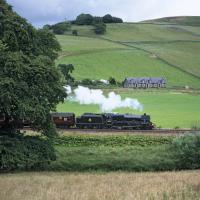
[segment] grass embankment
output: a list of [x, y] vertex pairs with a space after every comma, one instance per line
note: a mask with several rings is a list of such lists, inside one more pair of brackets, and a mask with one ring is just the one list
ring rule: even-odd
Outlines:
[[199, 200], [200, 192], [200, 171], [183, 171], [181, 172], [148, 173], [124, 173], [120, 172], [114, 173], [51, 173], [28, 173], [10, 174], [0, 175], [0, 188], [1, 186], [0, 195], [1, 199], [6, 200], [41, 200], [45, 199], [52, 200], [75, 200], [79, 199], [84, 200], [112, 200], [116, 199], [133, 200], [141, 200], [145, 199], [150, 200], [159, 200], [174, 199], [181, 200], [186, 199]]
[[[152, 120], [156, 125], [157, 127], [168, 128], [173, 128], [177, 127], [182, 128], [189, 128], [200, 127], [200, 108], [199, 110], [200, 95], [193, 93], [183, 93], [175, 91], [165, 91], [155, 90], [151, 91], [145, 90], [147, 91], [139, 90], [125, 90], [123, 89], [115, 91], [123, 97], [123, 98], [128, 97], [133, 98], [137, 98], [142, 104], [145, 109], [141, 112], [137, 111], [128, 109], [118, 109], [114, 111], [121, 113], [135, 113], [142, 114], [145, 112], [151, 115]], [[67, 112], [74, 112], [79, 115], [85, 112], [92, 112], [96, 113], [100, 112], [99, 107], [95, 105], [81, 105], [75, 102], [66, 101], [64, 104], [59, 104], [57, 108], [58, 111]]]
[[106, 135], [67, 135], [54, 139], [54, 146], [56, 150], [57, 159], [51, 162], [50, 166], [45, 170], [68, 171], [120, 171], [163, 171], [172, 170], [195, 169], [199, 169], [200, 164], [198, 159], [200, 140], [199, 135], [180, 137], [175, 138], [174, 136], [148, 136], [130, 135], [125, 135], [112, 136]]
[[79, 171], [97, 171], [113, 171], [117, 170], [134, 171], [145, 171], [168, 170], [174, 168], [174, 164], [171, 159], [171, 155], [169, 149], [167, 145], [171, 143], [173, 137], [135, 136], [128, 135], [124, 136], [91, 136], [87, 135], [73, 136], [67, 135], [69, 136], [64, 136], [57, 139], [54, 142], [57, 153], [57, 160], [51, 163], [49, 169], [52, 170]]

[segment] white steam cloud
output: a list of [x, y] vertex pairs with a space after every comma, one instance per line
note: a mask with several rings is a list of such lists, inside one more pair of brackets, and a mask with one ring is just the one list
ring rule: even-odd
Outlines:
[[64, 86], [64, 88], [67, 94], [71, 94], [72, 92], [72, 91], [71, 87], [67, 85], [68, 86]]
[[110, 112], [118, 108], [128, 108], [142, 111], [143, 109], [143, 107], [137, 99], [128, 98], [122, 99], [123, 98], [119, 95], [113, 92], [110, 92], [107, 97], [104, 95], [102, 90], [98, 89], [90, 89], [86, 87], [80, 86], [77, 87], [73, 92], [74, 94], [71, 93], [72, 91], [70, 87], [68, 86], [66, 86], [66, 90], [68, 94], [71, 94], [69, 100], [71, 101], [78, 102], [78, 103], [86, 105], [93, 104], [99, 105], [100, 110], [103, 112]]

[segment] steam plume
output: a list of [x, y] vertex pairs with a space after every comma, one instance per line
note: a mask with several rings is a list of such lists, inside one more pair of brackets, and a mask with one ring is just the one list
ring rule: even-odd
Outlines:
[[137, 99], [128, 98], [122, 99], [121, 96], [113, 92], [110, 92], [107, 97], [104, 95], [102, 90], [98, 89], [90, 89], [86, 87], [80, 86], [77, 87], [73, 92], [74, 94], [71, 93], [71, 87], [70, 90], [68, 85], [66, 88], [68, 94], [71, 94], [69, 100], [71, 101], [78, 102], [78, 103], [86, 105], [93, 104], [99, 105], [100, 110], [103, 112], [110, 112], [118, 108], [128, 108], [138, 110], [143, 110], [143, 107]]

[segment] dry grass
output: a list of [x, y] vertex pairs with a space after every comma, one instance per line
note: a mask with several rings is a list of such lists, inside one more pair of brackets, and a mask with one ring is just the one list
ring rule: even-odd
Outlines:
[[55, 173], [51, 172], [39, 173], [30, 173], [8, 174], [0, 175], [0, 199], [3, 200], [74, 200], [132, 200], [139, 200], [154, 199], [158, 200], [177, 199], [177, 200], [200, 199], [200, 170], [196, 171], [171, 172], [157, 173], [124, 173], [120, 172], [116, 173], [106, 173], [102, 174], [88, 173]]

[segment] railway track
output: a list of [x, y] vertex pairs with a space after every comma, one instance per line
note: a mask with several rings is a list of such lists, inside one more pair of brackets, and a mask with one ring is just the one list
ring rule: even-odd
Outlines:
[[77, 133], [131, 133], [137, 133], [146, 134], [144, 133], [153, 134], [178, 134], [191, 133], [195, 133], [200, 132], [200, 129], [196, 130], [188, 129], [163, 129], [145, 130], [128, 130], [110, 129], [57, 129], [60, 131], [70, 132]]
[[[85, 134], [99, 133], [118, 133], [137, 134], [164, 134], [162, 135], [169, 134], [174, 134], [176, 135], [188, 133], [196, 133], [200, 132], [200, 129], [194, 129], [196, 130], [190, 129], [162, 129], [144, 130], [140, 130], [116, 129], [85, 129], [69, 128], [71, 129], [63, 128], [57, 128], [58, 132], [75, 133]], [[29, 127], [24, 127], [22, 130], [28, 131], [33, 130]]]

